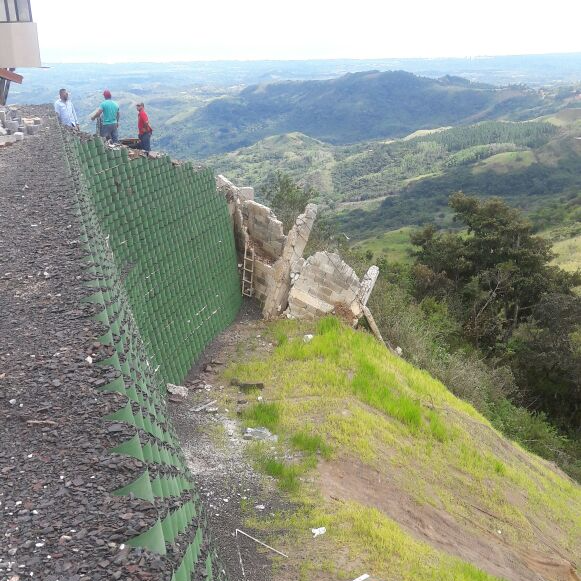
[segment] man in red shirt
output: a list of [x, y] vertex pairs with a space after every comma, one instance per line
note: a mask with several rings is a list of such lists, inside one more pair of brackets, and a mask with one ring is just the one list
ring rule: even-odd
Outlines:
[[144, 108], [144, 103], [138, 103], [136, 107], [138, 111], [138, 121], [139, 143], [139, 148], [149, 153], [151, 148], [150, 145], [150, 141], [152, 132], [152, 128], [149, 124], [148, 116]]

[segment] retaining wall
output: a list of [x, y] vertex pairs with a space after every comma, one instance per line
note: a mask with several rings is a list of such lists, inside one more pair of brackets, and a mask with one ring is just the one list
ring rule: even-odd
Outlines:
[[86, 300], [102, 307], [96, 318], [103, 324], [103, 333], [98, 342], [109, 347], [110, 357], [95, 363], [109, 370], [110, 382], [99, 388], [104, 392], [114, 392], [126, 396], [126, 404], [103, 420], [130, 426], [135, 435], [110, 452], [136, 458], [145, 464], [141, 476], [113, 493], [117, 495], [132, 495], [150, 502], [156, 507], [159, 516], [154, 526], [145, 533], [126, 540], [129, 545], [165, 555], [174, 565], [171, 581], [222, 579], [224, 575], [209, 542], [203, 508], [167, 412], [165, 386], [167, 382], [180, 383], [197, 357], [212, 338], [233, 320], [241, 303], [240, 288], [232, 229], [225, 199], [217, 194], [213, 174], [208, 170], [196, 170], [189, 164], [174, 166], [169, 158], [128, 160], [127, 150], [110, 150], [100, 140], [79, 138], [66, 134], [68, 158], [78, 182], [77, 203], [87, 254], [87, 267], [93, 278], [89, 284], [95, 292]]

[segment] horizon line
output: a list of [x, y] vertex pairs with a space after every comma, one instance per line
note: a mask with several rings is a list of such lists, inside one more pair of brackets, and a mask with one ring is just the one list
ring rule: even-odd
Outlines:
[[85, 65], [89, 64], [100, 65], [143, 64], [224, 63], [278, 63], [325, 62], [348, 61], [356, 62], [365, 61], [427, 61], [450, 60], [478, 60], [502, 58], [553, 56], [564, 56], [581, 55], [581, 51], [566, 52], [528, 53], [519, 53], [496, 55], [489, 55], [485, 54], [477, 55], [451, 56], [423, 57], [356, 57], [310, 58], [245, 58], [241, 59], [231, 58], [187, 59], [149, 60], [117, 60], [113, 61], [109, 60], [63, 61], [43, 61], [43, 66], [56, 65]]

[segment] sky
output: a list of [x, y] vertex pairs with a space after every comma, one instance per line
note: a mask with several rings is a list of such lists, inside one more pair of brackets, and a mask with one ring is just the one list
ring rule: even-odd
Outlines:
[[539, 6], [529, 0], [488, 0], [484, 2], [436, 0], [291, 0], [284, 2], [273, 0], [216, 0], [188, 1], [122, 0], [96, 3], [85, 0], [32, 0], [33, 17], [38, 24], [42, 58], [45, 63], [68, 62], [103, 62], [221, 60], [290, 60], [344, 58], [360, 59], [417, 57], [426, 58], [581, 52], [581, 2], [577, 0], [552, 0]]

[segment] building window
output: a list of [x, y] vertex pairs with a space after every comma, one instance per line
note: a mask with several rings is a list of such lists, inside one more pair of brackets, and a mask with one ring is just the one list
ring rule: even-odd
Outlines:
[[30, 0], [0, 0], [0, 23], [23, 22], [32, 22], [32, 16], [30, 4]]

